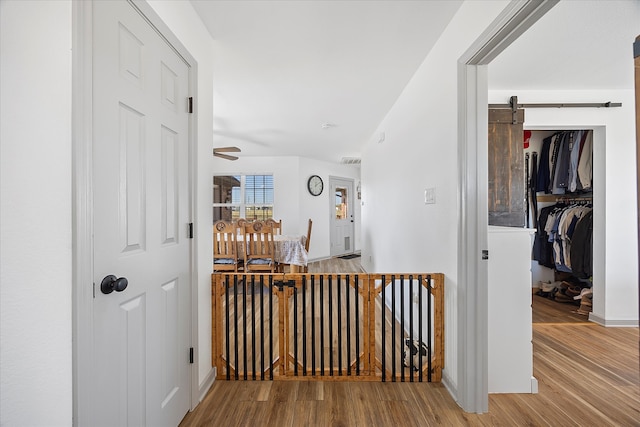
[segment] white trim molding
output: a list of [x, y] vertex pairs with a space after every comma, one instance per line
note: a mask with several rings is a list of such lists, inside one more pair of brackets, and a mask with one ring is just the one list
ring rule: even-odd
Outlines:
[[513, 0], [461, 57], [458, 62], [458, 147], [459, 185], [458, 254], [458, 343], [459, 352], [457, 384], [457, 402], [467, 412], [483, 413], [488, 411], [488, 265], [482, 254], [488, 247], [488, 216], [487, 212], [488, 166], [487, 138], [488, 126], [488, 78], [487, 65], [560, 0]]
[[589, 313], [589, 321], [593, 322], [606, 327], [640, 327], [640, 321], [635, 319], [605, 319], [600, 316], [593, 314], [595, 313]]
[[201, 383], [199, 387], [198, 397], [198, 403], [204, 399], [216, 380], [217, 374], [217, 367], [213, 367], [206, 376], [202, 383]]
[[73, 281], [72, 285], [73, 307], [73, 426], [87, 425], [91, 418], [93, 402], [91, 392], [91, 378], [93, 355], [93, 235], [92, 150], [92, 17], [93, 11], [92, 2], [75, 0], [72, 7], [72, 77], [72, 205], [72, 267]]

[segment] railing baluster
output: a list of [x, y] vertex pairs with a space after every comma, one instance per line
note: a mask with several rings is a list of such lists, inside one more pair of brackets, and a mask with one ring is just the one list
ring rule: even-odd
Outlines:
[[248, 369], [247, 364], [247, 280], [242, 280], [242, 338], [242, 358], [243, 362], [242, 367], [244, 372], [243, 376], [246, 382], [247, 379], [247, 373]]
[[[294, 285], [293, 290], [293, 333], [290, 333], [290, 337], [293, 338], [294, 344], [294, 376], [298, 376], [298, 335], [297, 337], [298, 329], [298, 318], [297, 289]], [[286, 338], [289, 339], [289, 337]]]
[[234, 360], [236, 369], [235, 370], [235, 379], [238, 380], [239, 378], [239, 366], [238, 362], [239, 360], [238, 337], [238, 294], [237, 289], [238, 281], [236, 275], [234, 278], [234, 345], [235, 343], [234, 350]]
[[269, 329], [269, 358], [268, 360], [270, 376], [270, 380], [273, 380], [274, 376], [273, 369], [273, 294], [273, 277], [269, 276]]
[[260, 376], [261, 380], [264, 380], [264, 369], [265, 371], [264, 365], [265, 357], [264, 334], [264, 323], [265, 318], [264, 307], [264, 282], [261, 277], [260, 284], [260, 320], [261, 318], [260, 327], [260, 334], [261, 340], [260, 349], [260, 353], [261, 367], [260, 365], [261, 372]]
[[333, 278], [331, 275], [327, 278], [329, 279], [328, 297], [329, 299], [328, 310], [329, 324], [328, 322], [329, 330], [329, 375], [333, 376], [334, 367], [333, 362], [333, 325], [332, 294], [332, 290]]
[[[403, 344], [406, 340], [405, 331], [406, 333], [405, 324], [405, 294], [405, 285], [404, 276], [400, 274], [400, 306], [401, 328], [401, 340], [400, 345], [397, 350], [400, 357], [402, 354]], [[400, 364], [401, 383], [405, 381], [405, 377], [404, 360]]]
[[[356, 362], [356, 375], [359, 376], [360, 374], [360, 352], [359, 345], [360, 332], [359, 324], [360, 326], [359, 311], [359, 304], [360, 300], [359, 295], [359, 285], [358, 274], [355, 277], [354, 296], [355, 294], [355, 340]], [[362, 333], [365, 333], [364, 328]]]
[[395, 313], [396, 301], [396, 296], [395, 275], [391, 275], [392, 293], [392, 314], [391, 318], [392, 326], [392, 378], [392, 382], [396, 382], [396, 333], [395, 329], [396, 319]]
[[225, 277], [225, 286], [226, 308], [226, 344], [226, 376], [227, 380], [230, 380], [230, 360], [231, 356], [230, 349], [230, 304], [229, 281], [229, 277], [227, 274]]
[[[418, 308], [419, 337], [419, 342], [422, 343], [423, 341], [423, 328], [422, 305], [422, 300], [423, 276], [419, 274], [418, 279], [418, 299], [419, 303]], [[418, 381], [421, 382], [423, 381], [423, 369], [422, 354], [420, 351], [419, 356], [419, 366]]]
[[[382, 382], [386, 382], [386, 322], [385, 318], [386, 308], [386, 285], [386, 279], [385, 275], [382, 276], [381, 303], [381, 326], [382, 330], [381, 339], [382, 352], [381, 356], [382, 372]], [[375, 372], [375, 365], [373, 369]]]
[[432, 377], [432, 368], [431, 345], [431, 329], [432, 325], [431, 304], [431, 296], [433, 293], [433, 291], [431, 279], [431, 275], [427, 275], [427, 287], [428, 291], [427, 300], [427, 325], [428, 323], [427, 331], [427, 335], [428, 348], [427, 352], [428, 362], [428, 366], [427, 381], [431, 383]]
[[302, 323], [303, 321], [302, 330], [302, 343], [303, 349], [302, 347], [303, 357], [303, 376], [307, 376], [307, 357], [306, 328], [307, 324], [306, 323], [307, 318], [306, 313], [306, 275], [302, 280]]
[[347, 375], [351, 375], [351, 355], [350, 348], [351, 344], [350, 335], [350, 305], [349, 290], [350, 286], [349, 275], [345, 275], [345, 287], [346, 309], [346, 337], [347, 359]]
[[338, 341], [338, 349], [337, 347], [338, 355], [338, 375], [341, 376], [342, 374], [342, 323], [341, 318], [342, 320], [341, 290], [340, 292], [342, 275], [337, 275], [336, 291], [337, 293], [337, 319]]
[[243, 329], [242, 333], [243, 339], [243, 374], [244, 380], [247, 380], [248, 371], [247, 360], [247, 324], [247, 317], [248, 313], [247, 308], [247, 284], [246, 280], [241, 281], [243, 289], [242, 292], [243, 309], [242, 314], [243, 312]]
[[321, 364], [320, 368], [321, 370], [321, 374], [323, 377], [325, 373], [324, 354], [324, 309], [326, 306], [324, 303], [324, 277], [322, 274], [320, 277], [320, 339]]
[[311, 375], [314, 376], [316, 375], [316, 348], [315, 325], [315, 306], [316, 302], [315, 295], [315, 274], [312, 274], [311, 277], [311, 333]]
[[[413, 319], [413, 277], [411, 274], [409, 277], [409, 335], [409, 339], [412, 346], [413, 344], [413, 324], [414, 326]], [[414, 382], [414, 374], [413, 376], [414, 368], [414, 364], [413, 357], [410, 357], [410, 369], [409, 378], [410, 382]]]
[[252, 377], [255, 382], [256, 379], [256, 337], [255, 339], [256, 333], [255, 308], [255, 282], [252, 277], [251, 284], [251, 299], [252, 321], [252, 373]]

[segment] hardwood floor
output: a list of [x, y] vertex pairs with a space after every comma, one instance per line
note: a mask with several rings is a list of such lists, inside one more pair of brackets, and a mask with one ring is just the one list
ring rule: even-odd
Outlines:
[[[509, 394], [489, 396], [489, 412], [485, 414], [467, 414], [458, 407], [442, 384], [432, 383], [265, 381], [217, 381], [196, 410], [185, 417], [181, 427], [206, 426], [423, 426], [433, 425], [456, 426], [640, 426], [639, 328], [605, 328], [587, 321], [586, 316], [570, 313], [575, 308], [534, 296], [533, 344], [534, 348], [534, 374], [539, 384], [539, 394]], [[359, 271], [356, 259], [323, 261], [324, 265], [310, 265], [311, 272], [327, 271], [338, 272]]]
[[360, 257], [349, 259], [332, 258], [310, 263], [308, 269], [310, 273], [342, 273], [363, 272], [360, 262]]
[[533, 323], [581, 323], [588, 322], [588, 316], [577, 312], [579, 305], [568, 303], [561, 303], [542, 296], [533, 295], [532, 300], [533, 314], [532, 319]]

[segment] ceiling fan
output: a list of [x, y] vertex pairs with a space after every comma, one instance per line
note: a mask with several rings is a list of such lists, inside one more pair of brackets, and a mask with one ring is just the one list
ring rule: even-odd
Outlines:
[[233, 153], [241, 152], [241, 150], [237, 147], [221, 147], [217, 148], [213, 148], [213, 155], [222, 158], [233, 161], [239, 159], [237, 158], [239, 157], [226, 154], [222, 154], [224, 153], [235, 152]]

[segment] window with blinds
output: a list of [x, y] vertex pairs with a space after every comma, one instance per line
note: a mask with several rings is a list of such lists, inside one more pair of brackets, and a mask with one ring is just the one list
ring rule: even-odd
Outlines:
[[213, 179], [213, 221], [222, 220], [231, 221], [240, 218], [251, 220], [262, 220], [273, 217], [274, 195], [274, 181], [272, 175], [215, 175]]

